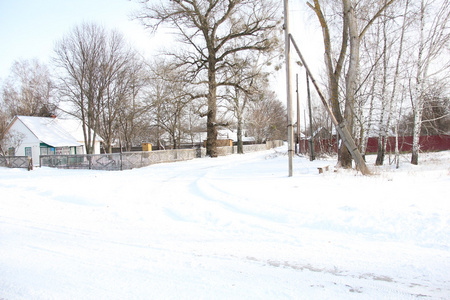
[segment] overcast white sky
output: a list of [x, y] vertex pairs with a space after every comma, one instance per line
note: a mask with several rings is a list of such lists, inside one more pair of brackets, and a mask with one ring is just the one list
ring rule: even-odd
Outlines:
[[[123, 33], [128, 41], [147, 57], [154, 53], [165, 38], [171, 39], [160, 32], [156, 37], [145, 31], [139, 22], [130, 20], [130, 14], [140, 6], [136, 1], [124, 0], [0, 0], [0, 82], [8, 76], [11, 66], [15, 60], [38, 58], [42, 63], [49, 63], [54, 49], [55, 42], [61, 39], [77, 25], [85, 21], [98, 23], [108, 29], [116, 29]], [[313, 18], [307, 18], [306, 5], [298, 0], [290, 0], [290, 23], [291, 30], [309, 65], [313, 66], [322, 64], [322, 50], [317, 50], [317, 43], [320, 47], [321, 33], [317, 34], [317, 20]], [[280, 85], [273, 88], [279, 91], [280, 100], [285, 100], [284, 71], [279, 71], [277, 75], [280, 79]], [[298, 71], [304, 74], [304, 70], [293, 70], [293, 78]], [[293, 53], [293, 61], [298, 60]], [[300, 83], [304, 83], [304, 79], [300, 79]]]

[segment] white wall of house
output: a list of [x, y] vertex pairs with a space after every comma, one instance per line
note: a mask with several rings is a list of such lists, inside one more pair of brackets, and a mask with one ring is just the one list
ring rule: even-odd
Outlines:
[[[101, 154], [101, 142], [96, 140], [94, 146], [94, 153], [92, 154]], [[77, 142], [83, 145], [82, 148], [83, 153], [76, 152], [78, 153], [76, 154], [84, 154], [86, 153], [86, 149], [85, 145], [84, 140], [78, 140]]]
[[[25, 156], [30, 154], [25, 152], [27, 147], [28, 149], [26, 150], [31, 151], [31, 155], [34, 165], [39, 165], [40, 147], [40, 140], [21, 122], [14, 122], [9, 131], [13, 135], [17, 134], [21, 136], [22, 141], [19, 146], [15, 148], [15, 156]], [[14, 146], [12, 145], [8, 145], [8, 148]]]
[[96, 141], [94, 147], [94, 154], [100, 154], [100, 142], [98, 141]]
[[[17, 136], [12, 140], [20, 141], [20, 145], [6, 145], [5, 151], [8, 151], [13, 146], [15, 150], [14, 155], [19, 156], [31, 156], [35, 167], [40, 165], [41, 145], [42, 141], [19, 119], [16, 119], [11, 125], [7, 132]], [[70, 154], [80, 154], [86, 153], [83, 140], [78, 141], [78, 143], [83, 145], [75, 148], [72, 143], [72, 147], [51, 147], [53, 154]], [[80, 131], [75, 122], [68, 122], [66, 126], [69, 130], [73, 128], [72, 132], [69, 133], [73, 135], [71, 136], [77, 135], [76, 139], [82, 139], [82, 135], [81, 135], [75, 131]], [[94, 146], [94, 154], [100, 154], [100, 141], [97, 140]], [[59, 123], [64, 123], [64, 120]]]
[[[58, 124], [61, 126], [76, 139], [78, 143], [85, 145], [82, 124], [79, 120], [71, 119], [58, 119]], [[94, 146], [94, 154], [100, 154], [101, 142], [102, 141], [100, 137], [96, 136], [96, 140]], [[83, 153], [86, 153], [85, 146], [83, 146]]]

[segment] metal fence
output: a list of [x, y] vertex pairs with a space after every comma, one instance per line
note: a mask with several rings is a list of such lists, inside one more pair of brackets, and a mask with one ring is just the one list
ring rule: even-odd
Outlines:
[[40, 156], [40, 166], [44, 166], [56, 168], [73, 169], [111, 170], [126, 170], [143, 167], [158, 163], [188, 160], [198, 157], [204, 156], [204, 151], [201, 149], [180, 149], [178, 150], [157, 151], [147, 152], [132, 152], [105, 154], [67, 155], [46, 155]]
[[[75, 169], [110, 170], [127, 170], [135, 168], [139, 168], [159, 163], [189, 160], [206, 156], [206, 148], [199, 148], [197, 149], [184, 149], [137, 152], [131, 152], [104, 154], [76, 155], [40, 155], [40, 166], [52, 167], [52, 168]], [[265, 144], [248, 145], [244, 145], [244, 153], [267, 150], [282, 145], [283, 141], [272, 141]], [[228, 147], [218, 147], [218, 155], [227, 155], [237, 153], [237, 146], [230, 146]]]
[[33, 168], [32, 158], [31, 158], [27, 156], [0, 156], [0, 166], [2, 167], [15, 168], [27, 168], [28, 170], [32, 170]]
[[[420, 150], [425, 152], [430, 151], [441, 151], [450, 150], [450, 135], [434, 135], [432, 136], [419, 136], [419, 142]], [[314, 139], [314, 146], [315, 152], [324, 153], [337, 153], [338, 145], [336, 138], [328, 139]], [[413, 136], [399, 136], [398, 140], [399, 152], [412, 152]], [[379, 138], [377, 137], [369, 137], [366, 146], [366, 154], [371, 153], [377, 153]], [[391, 136], [392, 137], [386, 137], [386, 152], [395, 152], [396, 138]], [[309, 151], [310, 145], [309, 140], [302, 139], [301, 144], [302, 151]]]

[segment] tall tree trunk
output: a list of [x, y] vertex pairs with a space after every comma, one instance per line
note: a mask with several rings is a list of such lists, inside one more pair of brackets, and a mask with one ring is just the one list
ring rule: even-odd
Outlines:
[[[350, 52], [349, 65], [346, 77], [346, 93], [344, 117], [347, 127], [352, 137], [354, 137], [354, 114], [355, 100], [357, 88], [359, 67], [360, 52], [360, 38], [358, 30], [358, 26], [354, 8], [350, 0], [344, 0], [344, 18], [347, 18], [348, 29], [350, 44]], [[341, 163], [344, 168], [352, 168], [352, 156], [345, 146], [341, 151]]]
[[399, 149], [399, 142], [398, 129], [398, 125], [396, 125], [395, 128], [395, 155], [396, 169], [399, 169], [399, 164], [400, 166], [399, 160], [400, 156]]
[[[314, 0], [314, 5], [307, 3], [315, 12], [319, 20], [322, 29], [325, 52], [325, 62], [327, 70], [329, 83], [331, 108], [334, 116], [339, 124], [344, 121], [341, 111], [339, 100], [339, 80], [342, 70], [348, 45], [348, 17], [343, 19], [344, 25], [343, 23], [342, 42], [339, 57], [335, 65], [333, 62], [332, 53], [331, 39], [327, 22], [323, 14], [318, 0]], [[347, 165], [349, 152], [342, 142], [338, 152], [338, 163], [342, 165]], [[351, 164], [351, 157], [350, 159], [350, 166]], [[344, 12], [345, 14], [345, 9], [343, 7]], [[342, 152], [348, 152], [343, 154]]]
[[[392, 112], [395, 100], [397, 88], [398, 77], [403, 50], [404, 37], [406, 28], [407, 20], [406, 22], [408, 10], [410, 0], [407, 0], [405, 6], [403, 18], [403, 22], [401, 30], [401, 34], [399, 44], [399, 48], [395, 71], [394, 75], [392, 91], [391, 95], [389, 112], [388, 119], [388, 128], [389, 128], [391, 121]], [[395, 150], [396, 164], [396, 168], [399, 168], [399, 158], [398, 131], [400, 116], [395, 125]], [[401, 115], [401, 106], [398, 114]], [[404, 98], [400, 97], [402, 99]], [[385, 147], [386, 150], [386, 144]]]
[[207, 126], [207, 133], [206, 154], [211, 157], [217, 157], [217, 126], [216, 122], [217, 108], [217, 87], [215, 75], [215, 64], [212, 58], [209, 62], [208, 75], [208, 90], [208, 96]]
[[[375, 95], [375, 91], [377, 80], [377, 68], [375, 68], [373, 72], [373, 78], [370, 90], [370, 99], [368, 116], [367, 127], [366, 129], [361, 136], [361, 154], [365, 157], [367, 146], [368, 140], [370, 136], [371, 131], [373, 114], [374, 106]], [[375, 58], [379, 57], [378, 56], [378, 47], [376, 47]], [[377, 43], [378, 41], [378, 34], [377, 36]]]
[[412, 150], [411, 163], [416, 165], [418, 164], [419, 148], [419, 141], [422, 122], [423, 104], [423, 93], [424, 77], [425, 70], [423, 70], [423, 58], [425, 45], [424, 44], [424, 38], [425, 16], [425, 7], [424, 0], [421, 1], [420, 22], [420, 29], [419, 48], [417, 64], [416, 85], [414, 91], [414, 101], [413, 110], [414, 114], [413, 133], [413, 141]]
[[386, 22], [383, 22], [383, 50], [382, 54], [383, 60], [383, 74], [382, 79], [381, 102], [381, 109], [380, 107], [381, 112], [378, 127], [379, 131], [378, 142], [378, 147], [377, 156], [376, 160], [375, 165], [383, 165], [385, 156], [385, 150], [386, 140], [388, 128], [388, 124], [385, 123], [385, 115], [387, 107], [387, 83], [388, 69], [387, 43]]
[[238, 154], [242, 154], [244, 153], [243, 148], [243, 136], [242, 132], [243, 124], [243, 120], [242, 113], [239, 111], [238, 110], [237, 117], [237, 152]]

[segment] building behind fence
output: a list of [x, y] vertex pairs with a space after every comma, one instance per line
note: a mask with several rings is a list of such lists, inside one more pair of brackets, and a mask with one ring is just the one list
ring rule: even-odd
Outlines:
[[[181, 149], [153, 151], [126, 152], [122, 153], [100, 154], [82, 155], [46, 155], [40, 156], [40, 166], [69, 169], [115, 170], [126, 170], [143, 167], [158, 163], [182, 161], [206, 156], [206, 148], [199, 148], [197, 149]], [[281, 146], [284, 141], [269, 141], [265, 144], [244, 145], [244, 153], [251, 152], [262, 151]], [[222, 156], [237, 153], [237, 146], [230, 146], [226, 147], [218, 147], [218, 155]]]

